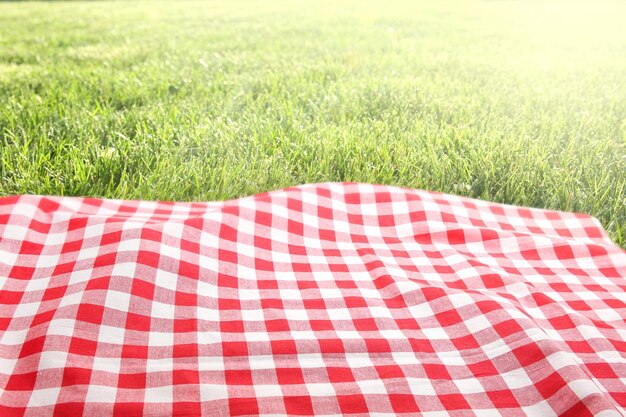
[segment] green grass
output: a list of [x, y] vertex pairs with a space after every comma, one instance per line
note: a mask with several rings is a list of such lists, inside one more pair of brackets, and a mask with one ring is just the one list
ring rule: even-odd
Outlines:
[[498, 202], [589, 213], [599, 218], [616, 243], [626, 248], [626, 32], [623, 28], [626, 3], [607, 1], [549, 1], [360, 2], [106, 2], [0, 3], [0, 194], [33, 193], [175, 200], [214, 200], [232, 198], [301, 183], [336, 181], [384, 183], [459, 194]]

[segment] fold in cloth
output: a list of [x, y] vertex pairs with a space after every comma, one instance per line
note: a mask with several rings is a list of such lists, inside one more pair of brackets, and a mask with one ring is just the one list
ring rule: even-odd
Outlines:
[[223, 416], [232, 415], [409, 416], [626, 416], [626, 253], [612, 244], [596, 219], [586, 215], [514, 207], [436, 193], [376, 185], [335, 183], [301, 186], [224, 202], [176, 203], [17, 195], [0, 199], [0, 416]]

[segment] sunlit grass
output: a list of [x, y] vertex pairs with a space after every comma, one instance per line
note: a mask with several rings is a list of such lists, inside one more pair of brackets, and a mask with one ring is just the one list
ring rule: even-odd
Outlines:
[[0, 3], [0, 194], [33, 193], [176, 200], [211, 200], [232, 198], [295, 184], [330, 181], [355, 181], [391, 184], [454, 193], [500, 202], [591, 213], [600, 219], [616, 243], [626, 248], [626, 33], [623, 29], [626, 2], [489, 1], [445, 2], [139, 2]]

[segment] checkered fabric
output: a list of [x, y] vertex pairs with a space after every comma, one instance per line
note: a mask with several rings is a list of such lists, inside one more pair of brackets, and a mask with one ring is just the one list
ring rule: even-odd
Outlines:
[[231, 201], [212, 203], [175, 203], [33, 196], [0, 198], [0, 416], [172, 416], [283, 415], [364, 416], [605, 416], [626, 415], [626, 253], [612, 244], [598, 222], [591, 216], [501, 205], [436, 193], [367, 184], [322, 184], [296, 187]]

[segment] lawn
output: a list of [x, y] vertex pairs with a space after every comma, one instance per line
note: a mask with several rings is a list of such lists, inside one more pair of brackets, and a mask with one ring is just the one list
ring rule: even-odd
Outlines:
[[440, 191], [513, 204], [589, 213], [599, 218], [616, 243], [626, 248], [626, 32], [623, 28], [626, 3], [614, 1], [469, 1], [457, 2], [351, 2], [241, 1], [219, 2], [0, 2], [0, 195], [32, 193], [172, 200], [222, 200], [303, 183], [334, 181], [371, 182]]

